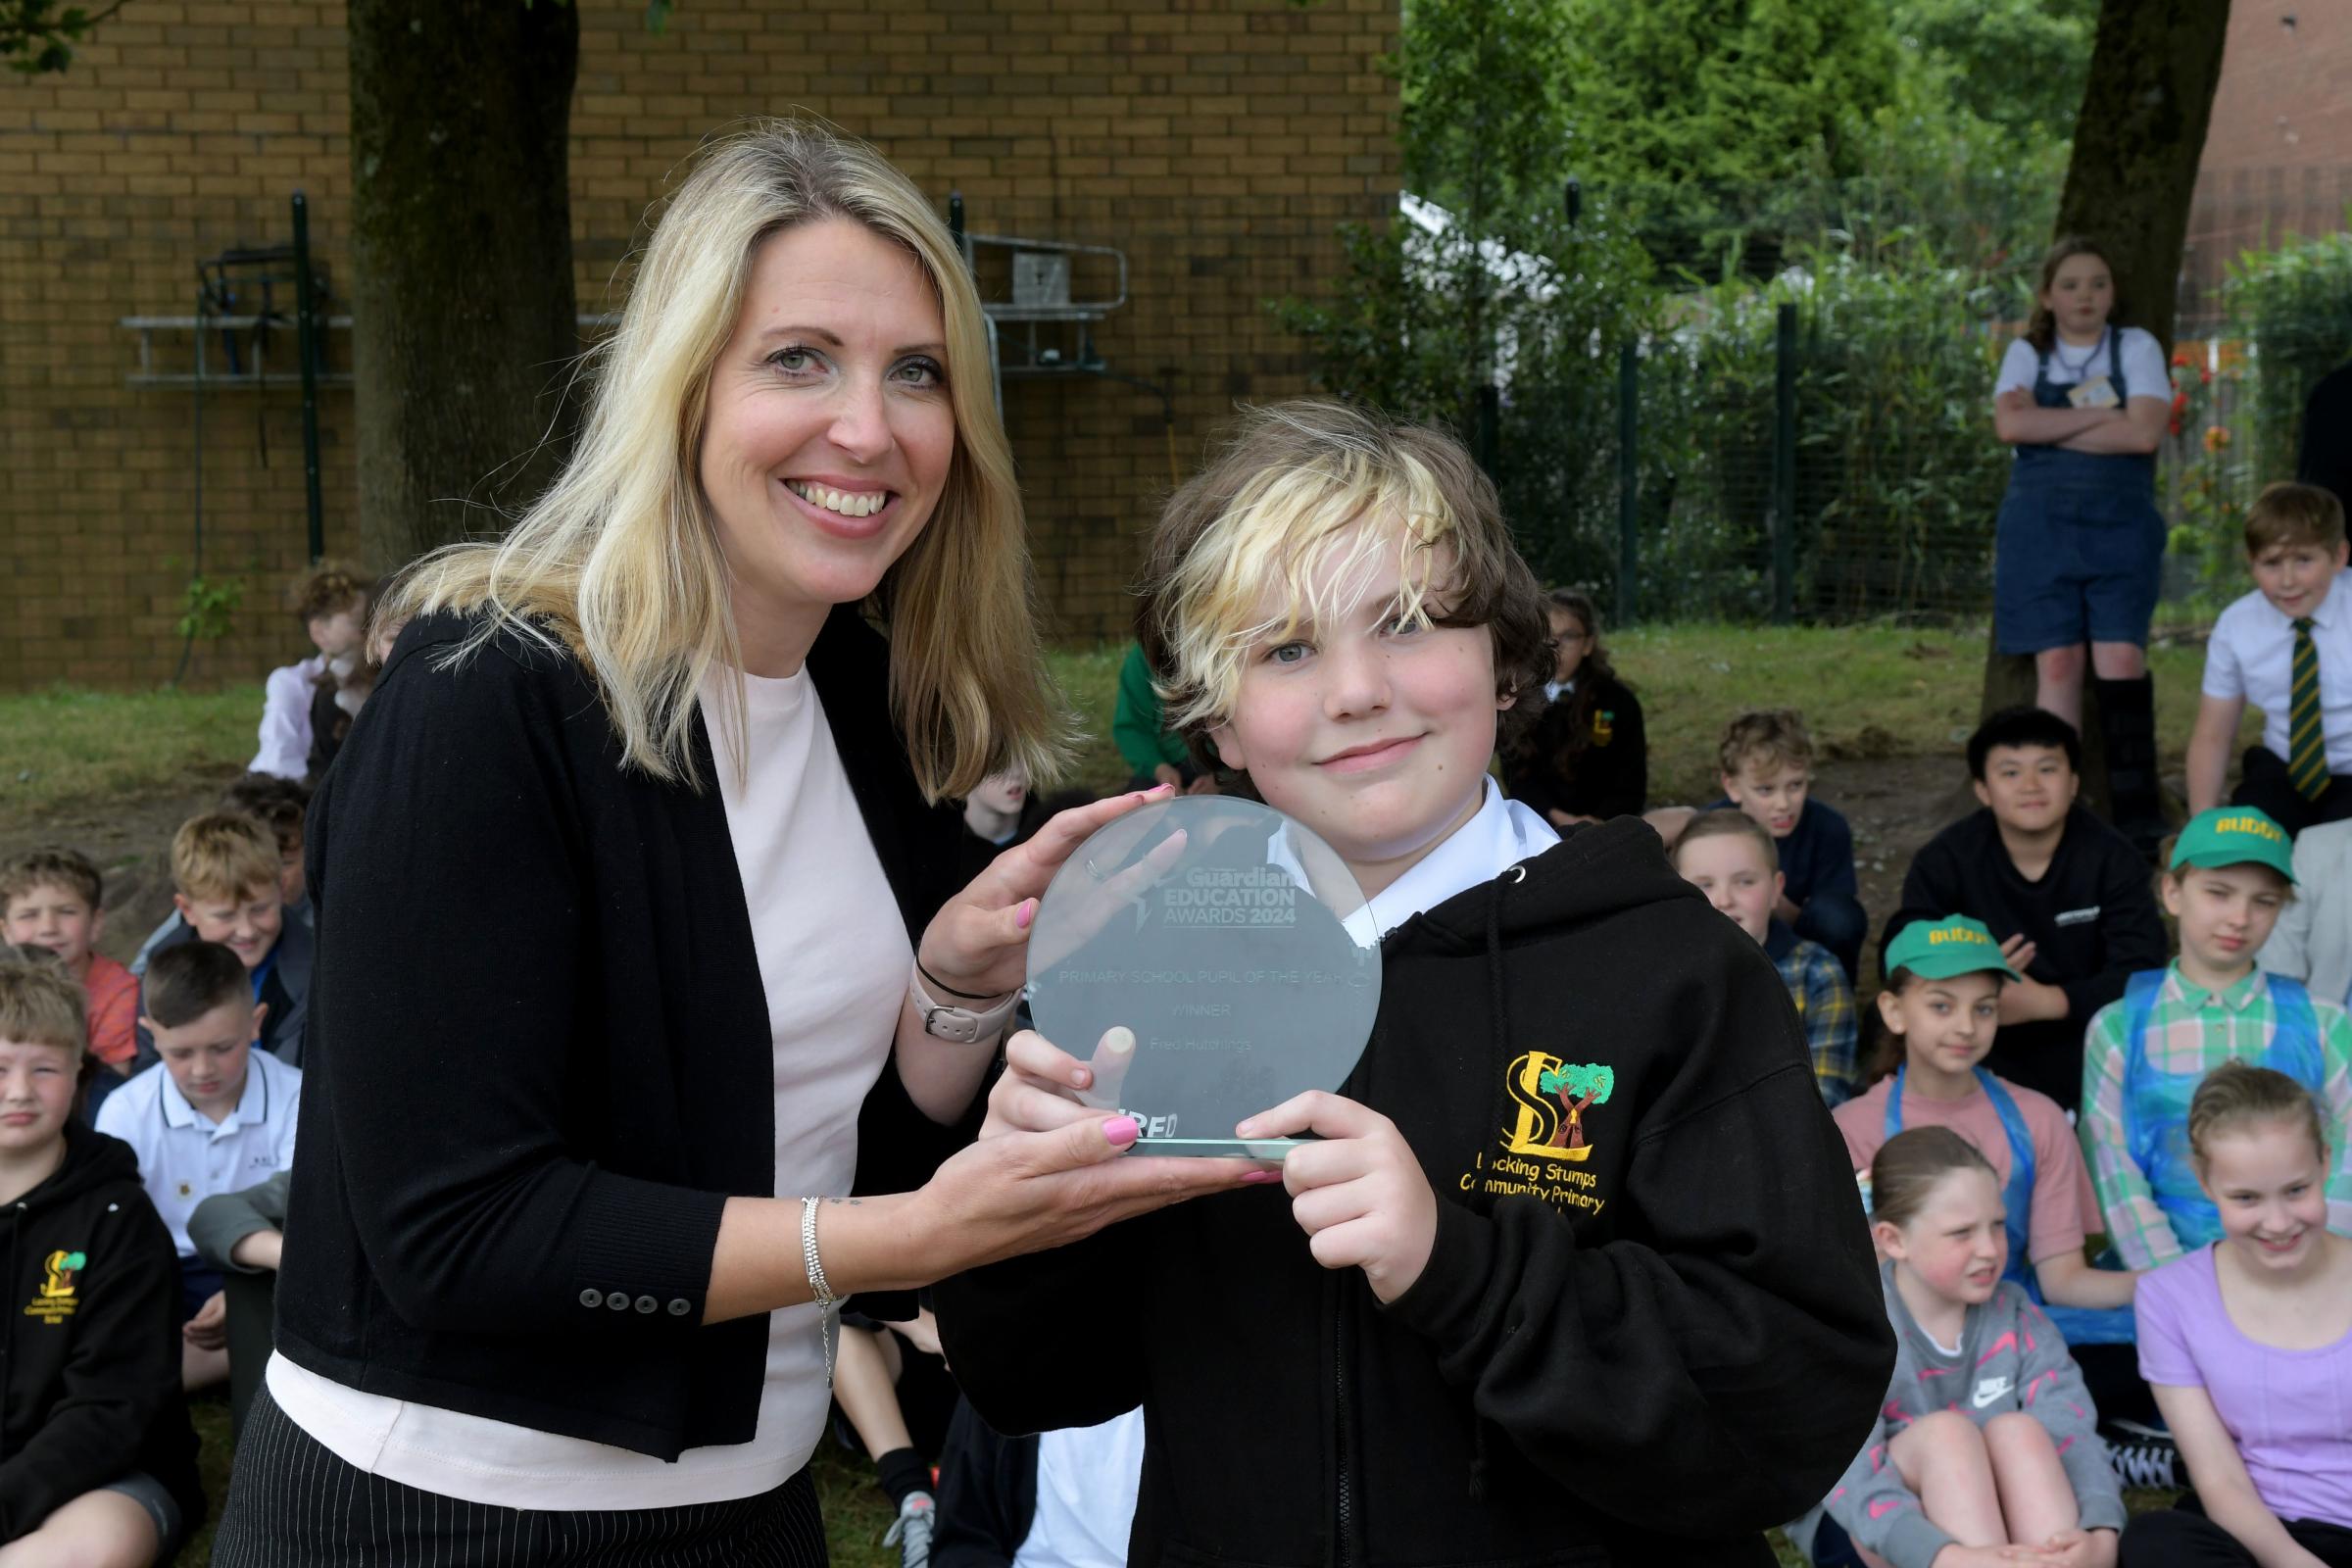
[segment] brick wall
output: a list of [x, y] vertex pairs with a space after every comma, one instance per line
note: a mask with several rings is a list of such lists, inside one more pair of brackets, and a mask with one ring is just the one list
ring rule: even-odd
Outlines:
[[[582, 312], [617, 310], [643, 213], [703, 136], [742, 117], [807, 109], [874, 141], [939, 201], [959, 188], [974, 231], [1113, 244], [1129, 256], [1129, 302], [1095, 332], [1108, 368], [1168, 390], [1180, 466], [1236, 401], [1304, 390], [1305, 360], [1262, 307], [1268, 298], [1328, 288], [1342, 264], [1336, 227], [1386, 214], [1397, 188], [1395, 83], [1376, 65], [1396, 45], [1396, 0], [885, 0], [778, 8], [738, 0], [685, 0], [661, 36], [644, 31], [640, 5], [586, 0], [571, 134], [575, 258]], [[205, 574], [242, 576], [250, 585], [229, 636], [198, 652], [196, 679], [250, 677], [303, 646], [276, 597], [305, 560], [299, 395], [291, 390], [216, 389], [194, 392], [127, 386], [137, 351], [120, 317], [192, 314], [198, 258], [289, 238], [288, 193], [307, 189], [315, 249], [343, 288], [348, 110], [341, 6], [263, 0], [128, 0], [61, 77], [0, 82], [0, 690], [67, 680], [122, 687], [169, 677], [181, 653], [173, 625], [192, 564], [200, 438]], [[1114, 381], [1010, 379], [1004, 395], [1045, 590], [1062, 634], [1121, 636], [1136, 536], [1169, 482], [1169, 442], [1157, 396]], [[332, 387], [319, 396], [327, 548], [355, 547], [352, 393]], [[158, 335], [157, 369], [187, 369], [193, 349], [186, 333]], [[290, 333], [268, 344], [272, 369], [294, 368]], [[1074, 289], [1092, 292], [1101, 269], [1081, 263]], [[331, 364], [348, 368], [348, 340], [335, 335]]]
[[2308, 235], [2339, 230], [2352, 200], [2352, 7], [2307, 0], [2235, 0], [2192, 209], [2187, 265], [2193, 286], [2219, 283], [2225, 263], [2244, 249], [2276, 245], [2290, 232]]

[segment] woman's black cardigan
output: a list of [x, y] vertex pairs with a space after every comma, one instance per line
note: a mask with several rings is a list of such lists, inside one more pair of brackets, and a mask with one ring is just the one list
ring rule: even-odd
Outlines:
[[[446, 613], [409, 625], [312, 808], [306, 853], [318, 935], [312, 1027], [277, 1310], [277, 1348], [296, 1363], [350, 1387], [673, 1459], [685, 1448], [752, 1439], [765, 1367], [765, 1317], [701, 1326], [721, 1209], [727, 1196], [773, 1194], [774, 1077], [767, 1006], [707, 732], [696, 724], [701, 792], [627, 769], [592, 680], [577, 661], [505, 634], [452, 669], [438, 665], [469, 624]], [[885, 643], [847, 609], [833, 613], [807, 660], [829, 727], [911, 941], [960, 883], [957, 813], [922, 805], [887, 708]], [[860, 1113], [858, 1191], [904, 1191], [920, 1184], [962, 1135], [923, 1118], [889, 1068]]]

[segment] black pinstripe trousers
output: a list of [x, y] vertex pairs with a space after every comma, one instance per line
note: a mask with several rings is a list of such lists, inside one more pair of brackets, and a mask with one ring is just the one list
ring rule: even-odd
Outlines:
[[210, 1560], [218, 1568], [826, 1568], [828, 1557], [813, 1482], [807, 1468], [769, 1493], [737, 1500], [656, 1509], [568, 1512], [515, 1509], [447, 1498], [367, 1474], [341, 1460], [291, 1421], [263, 1387], [257, 1394], [238, 1446], [229, 1494]]

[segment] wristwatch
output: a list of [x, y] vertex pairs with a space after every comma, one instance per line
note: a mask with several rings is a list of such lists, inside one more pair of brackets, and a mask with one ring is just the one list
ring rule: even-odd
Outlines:
[[921, 1014], [925, 1033], [953, 1043], [967, 1044], [990, 1039], [1003, 1032], [1015, 1009], [1022, 994], [1017, 990], [990, 1003], [978, 1010], [940, 1002], [932, 995], [918, 960], [910, 973], [910, 996]]

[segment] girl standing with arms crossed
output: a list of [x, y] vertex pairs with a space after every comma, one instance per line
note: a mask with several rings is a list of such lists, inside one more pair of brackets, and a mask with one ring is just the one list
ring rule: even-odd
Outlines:
[[2137, 1298], [2141, 1365], [2186, 1462], [2194, 1491], [2178, 1508], [2135, 1517], [2123, 1542], [2126, 1568], [2348, 1568], [2352, 1563], [2352, 1242], [2328, 1232], [2323, 1183], [2328, 1152], [2317, 1104], [2302, 1087], [2277, 1071], [2231, 1062], [2215, 1069], [2195, 1091], [2187, 1132], [2200, 1179], [2221, 1214], [2222, 1239], [2149, 1274]]
[[2081, 727], [2086, 642], [2109, 760], [2112, 820], [2133, 841], [2162, 834], [2152, 691], [2145, 657], [2166, 529], [2154, 501], [2154, 458], [2166, 430], [2172, 392], [2162, 348], [2147, 331], [2116, 323], [2121, 307], [2110, 263], [2094, 241], [2075, 236], [2055, 243], [2042, 262], [2036, 307], [2025, 336], [2008, 346], [1994, 387], [1994, 426], [2000, 440], [2016, 449], [2013, 471], [1996, 524], [1995, 625], [1999, 653], [2035, 657], [2038, 706]]

